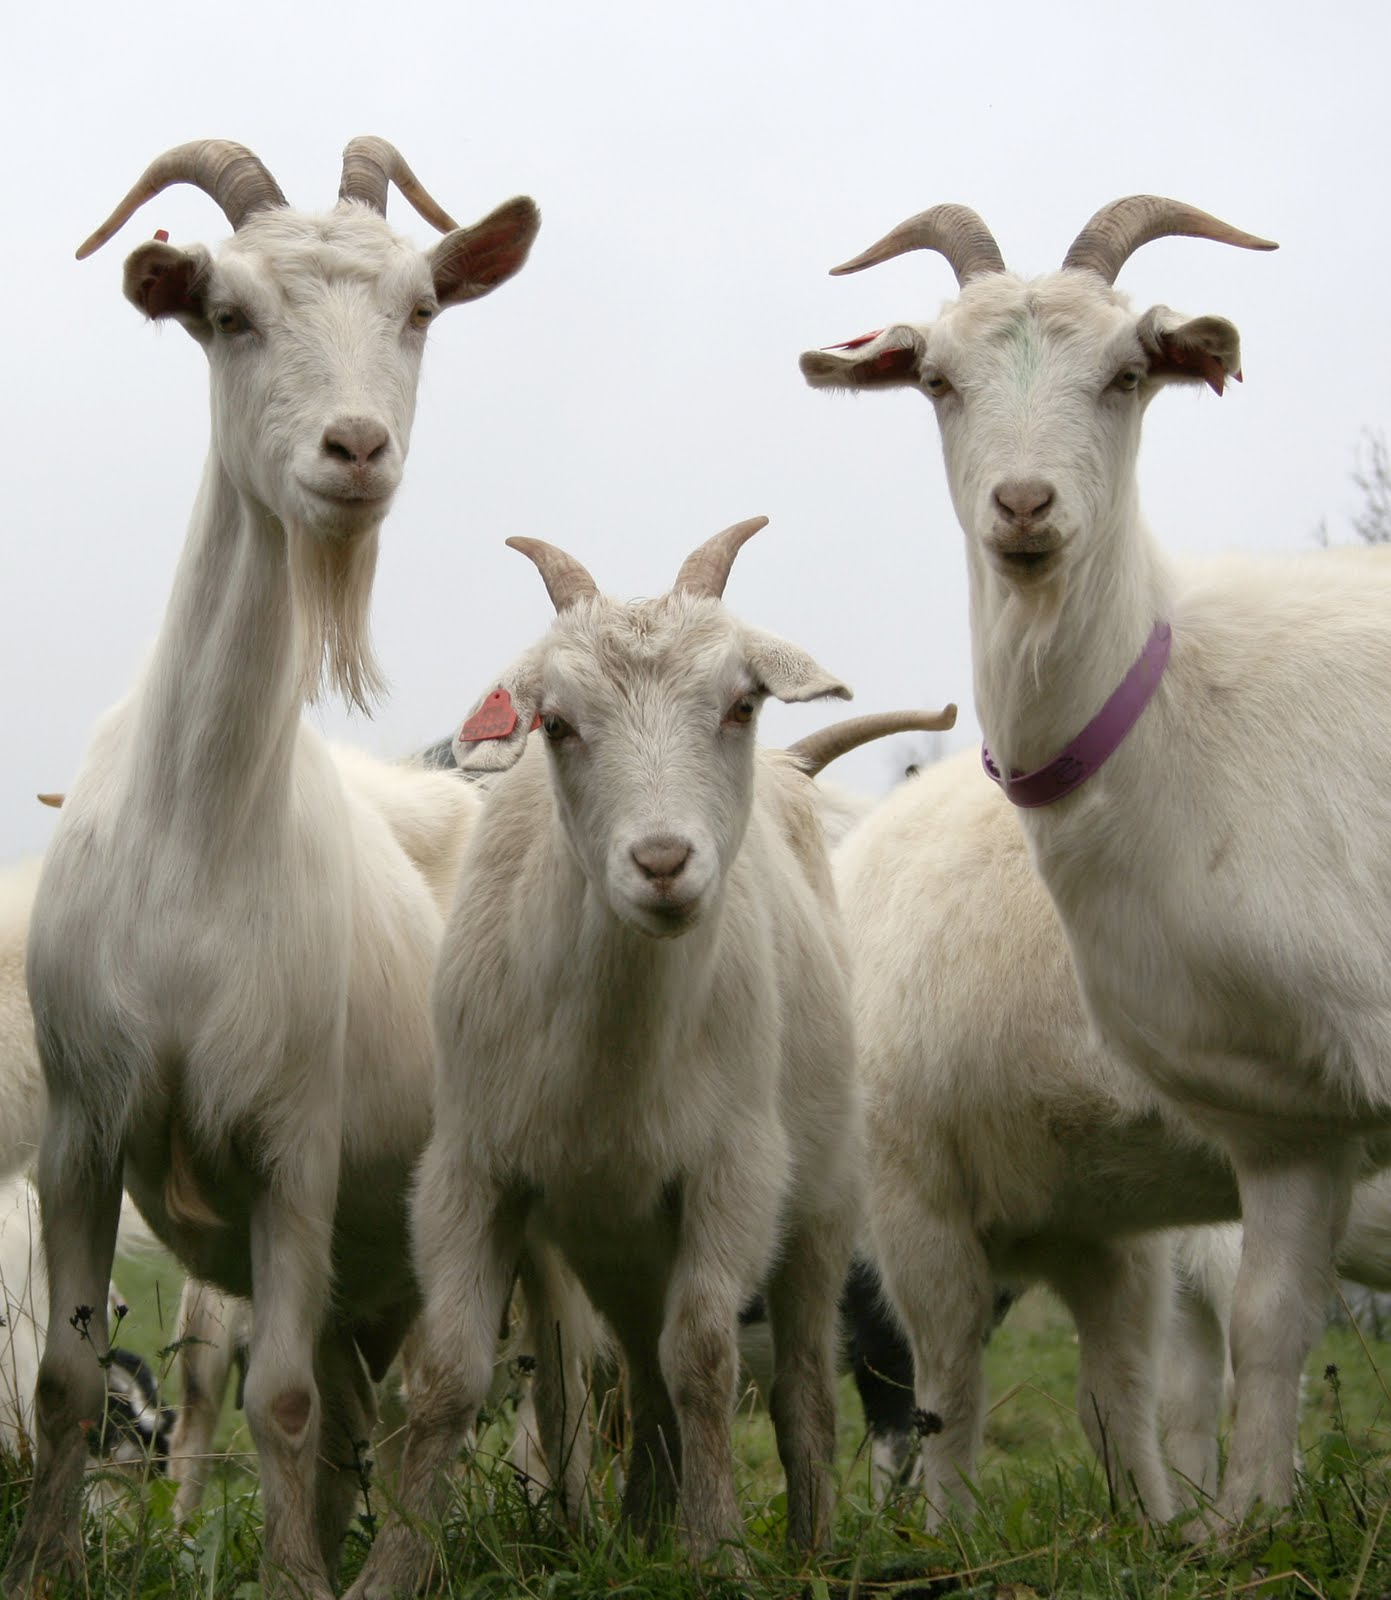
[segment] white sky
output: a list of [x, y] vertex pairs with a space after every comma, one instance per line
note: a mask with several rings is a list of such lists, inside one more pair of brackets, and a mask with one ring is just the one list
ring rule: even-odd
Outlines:
[[[405, 484], [385, 528], [373, 627], [392, 696], [372, 723], [327, 713], [325, 726], [389, 755], [441, 736], [551, 615], [535, 569], [501, 543], [519, 532], [563, 544], [618, 595], [660, 593], [689, 549], [728, 522], [763, 512], [773, 521], [738, 558], [726, 598], [746, 619], [788, 635], [856, 687], [856, 710], [958, 699], [964, 711], [953, 745], [972, 739], [964, 566], [928, 403], [911, 392], [839, 399], [804, 388], [798, 352], [935, 310], [955, 286], [943, 260], [919, 253], [843, 281], [825, 274], [913, 211], [950, 199], [978, 208], [1016, 271], [1049, 270], [1099, 204], [1132, 191], [1172, 195], [1282, 244], [1270, 257], [1179, 239], [1145, 247], [1119, 279], [1137, 301], [1230, 316], [1242, 330], [1247, 383], [1220, 403], [1208, 391], [1163, 394], [1150, 411], [1141, 477], [1149, 520], [1173, 548], [1300, 547], [1325, 514], [1337, 537], [1358, 497], [1347, 477], [1361, 429], [1385, 424], [1391, 329], [1384, 265], [1391, 226], [1386, 97], [1391, 8], [1373, 3], [938, 5], [888, 0], [708, 0], [689, 8], [637, 3], [243, 4], [144, 12], [86, 1], [8, 8], [0, 122], [12, 155], [4, 236], [6, 504], [0, 637], [0, 859], [43, 848], [53, 823], [32, 794], [68, 784], [96, 715], [124, 691], [156, 632], [206, 447], [205, 360], [180, 329], [146, 327], [119, 294], [123, 255], [156, 228], [214, 245], [228, 230], [214, 203], [192, 190], [169, 190], [86, 264], [71, 254], [155, 154], [190, 137], [231, 137], [255, 149], [301, 209], [331, 204], [347, 137], [376, 132], [393, 140], [448, 211], [470, 221], [515, 192], [533, 194], [545, 219], [529, 266], [492, 298], [450, 312], [432, 332]], [[883, 788], [905, 751], [874, 747], [840, 765], [842, 780]], [[766, 714], [764, 740], [782, 743], [843, 712], [820, 706]], [[435, 236], [394, 196], [391, 219], [422, 245]]]

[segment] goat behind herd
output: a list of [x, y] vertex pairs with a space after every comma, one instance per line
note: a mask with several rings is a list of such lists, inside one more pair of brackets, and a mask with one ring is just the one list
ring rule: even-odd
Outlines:
[[[934, 406], [967, 555], [975, 695], [988, 752], [941, 762], [865, 813], [828, 855], [838, 804], [813, 779], [842, 747], [906, 727], [949, 727], [955, 711], [864, 718], [780, 752], [755, 747], [760, 706], [851, 694], [798, 646], [737, 620], [722, 599], [737, 550], [767, 519], [741, 521], [697, 547], [660, 599], [621, 604], [556, 546], [511, 539], [538, 568], [557, 615], [479, 694], [444, 771], [328, 746], [301, 712], [325, 688], [368, 710], [382, 689], [366, 628], [380, 529], [402, 479], [428, 325], [522, 269], [540, 223], [525, 197], [459, 228], [383, 139], [353, 139], [332, 211], [300, 213], [243, 146], [207, 140], [159, 156], [78, 255], [97, 249], [170, 183], [206, 190], [234, 229], [218, 252], [146, 241], [125, 262], [124, 293], [150, 319], [175, 319], [204, 349], [211, 375], [212, 442], [158, 641], [135, 687], [98, 724], [38, 877], [17, 875], [0, 898], [0, 1094], [11, 1173], [36, 1142], [49, 1312], [34, 1406], [35, 1480], [4, 1582], [14, 1596], [80, 1571], [88, 1420], [103, 1413], [107, 1297], [123, 1192], [189, 1274], [185, 1327], [217, 1296], [248, 1338], [244, 1397], [264, 1499], [264, 1582], [273, 1593], [329, 1597], [382, 1377], [403, 1357], [410, 1412], [384, 1522], [352, 1596], [410, 1595], [429, 1574], [431, 1524], [490, 1387], [498, 1329], [516, 1294], [536, 1361], [528, 1467], [572, 1525], [588, 1508], [590, 1365], [614, 1348], [631, 1418], [622, 1512], [645, 1535], [674, 1525], [694, 1561], [742, 1562], [731, 1433], [740, 1311], [761, 1294], [774, 1336], [770, 1402], [794, 1547], [823, 1546], [834, 1501], [836, 1305], [854, 1249], [875, 1263], [910, 1349], [921, 1449], [909, 1464], [902, 1418], [884, 1432], [929, 1521], [970, 1514], [984, 1403], [980, 1353], [1001, 1286], [1051, 1282], [1078, 1324], [1081, 1414], [1115, 1492], [1156, 1523], [1186, 1511], [1214, 1538], [1294, 1493], [1299, 1384], [1336, 1268], [1379, 1286], [1391, 1277], [1391, 973], [1391, 810], [1381, 698], [1391, 673], [1391, 569], [1370, 556], [1171, 561], [1140, 519], [1135, 469], [1143, 411], [1163, 386], [1240, 378], [1238, 331], [1225, 317], [1132, 309], [1112, 285], [1133, 250], [1172, 234], [1274, 249], [1194, 208], [1146, 195], [1103, 207], [1051, 274], [1016, 277], [979, 216], [955, 204], [921, 212], [837, 272], [926, 248], [951, 263], [961, 294], [942, 314], [801, 357], [813, 387], [920, 389]], [[443, 237], [420, 252], [384, 220], [391, 183]], [[1220, 1486], [1216, 1434], [1229, 1349], [1236, 1417]], [[202, 1480], [173, 1445], [185, 1514]]]

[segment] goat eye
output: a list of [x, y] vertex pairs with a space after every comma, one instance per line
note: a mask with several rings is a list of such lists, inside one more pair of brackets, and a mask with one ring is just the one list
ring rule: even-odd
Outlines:
[[1114, 389], [1124, 392], [1132, 392], [1137, 388], [1143, 374], [1140, 368], [1133, 365], [1128, 365], [1118, 371], [1112, 381], [1110, 386]]
[[935, 399], [943, 397], [952, 392], [952, 384], [939, 372], [929, 372], [922, 377], [922, 385], [930, 397]]
[[437, 313], [438, 307], [432, 303], [423, 301], [417, 303], [412, 311], [409, 319], [412, 325], [418, 328], [424, 328], [430, 323]]
[[224, 307], [214, 311], [212, 320], [219, 333], [230, 337], [245, 331], [250, 325], [243, 311], [235, 307]]
[[726, 712], [724, 719], [726, 725], [744, 726], [753, 722], [757, 709], [757, 701], [752, 696], [743, 696], [734, 702]]
[[541, 721], [542, 730], [547, 740], [556, 743], [575, 733], [573, 727], [560, 716], [553, 713], [543, 714]]

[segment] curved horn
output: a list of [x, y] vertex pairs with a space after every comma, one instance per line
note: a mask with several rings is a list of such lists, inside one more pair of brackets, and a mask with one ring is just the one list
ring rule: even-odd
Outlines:
[[526, 556], [537, 566], [557, 613], [561, 613], [583, 599], [597, 597], [599, 591], [588, 571], [575, 559], [557, 547], [546, 542], [524, 537], [510, 537], [504, 543]]
[[41, 804], [53, 808], [61, 808], [65, 799], [65, 793], [38, 793], [36, 797]]
[[1114, 201], [1098, 210], [1074, 240], [1062, 264], [1064, 270], [1092, 270], [1112, 285], [1128, 257], [1145, 244], [1164, 237], [1185, 236], [1202, 238], [1246, 249], [1271, 250], [1279, 247], [1274, 242], [1243, 232], [1194, 207], [1170, 199], [1149, 195], [1134, 195]]
[[934, 207], [907, 220], [855, 258], [831, 269], [832, 276], [855, 272], [915, 249], [928, 249], [941, 252], [953, 268], [959, 285], [963, 286], [970, 277], [1006, 271], [998, 244], [980, 216], [971, 208], [956, 204], [942, 204]]
[[834, 760], [865, 743], [894, 734], [918, 731], [944, 731], [954, 727], [958, 709], [953, 702], [938, 712], [915, 710], [869, 714], [841, 721], [807, 736], [788, 747], [786, 751], [808, 777], [814, 777]]
[[217, 202], [235, 231], [255, 211], [285, 206], [287, 202], [274, 178], [250, 149], [227, 140], [201, 140], [177, 146], [155, 159], [106, 221], [76, 250], [77, 259], [85, 259], [108, 241], [142, 205], [169, 186], [185, 182], [200, 188]]
[[352, 139], [344, 149], [339, 199], [360, 201], [385, 216], [388, 182], [393, 183], [421, 216], [441, 233], [450, 233], [459, 226], [438, 204], [420, 182], [393, 144], [377, 136], [360, 136]]
[[744, 543], [769, 523], [767, 517], [759, 516], [731, 525], [698, 547], [683, 563], [673, 585], [672, 593], [685, 593], [717, 599], [721, 598], [735, 557]]

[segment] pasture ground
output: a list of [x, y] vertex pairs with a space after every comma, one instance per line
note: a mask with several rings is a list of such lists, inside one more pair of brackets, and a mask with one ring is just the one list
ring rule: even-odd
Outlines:
[[[675, 1546], [636, 1548], [617, 1523], [613, 1485], [596, 1477], [596, 1515], [586, 1535], [574, 1542], [555, 1533], [544, 1509], [528, 1504], [497, 1457], [498, 1433], [485, 1431], [473, 1469], [461, 1475], [454, 1505], [438, 1533], [439, 1568], [432, 1593], [474, 1600], [597, 1600], [600, 1596], [660, 1600], [804, 1597], [808, 1600], [1026, 1600], [1044, 1596], [1144, 1600], [1216, 1600], [1220, 1597], [1311, 1597], [1315, 1600], [1388, 1600], [1391, 1586], [1391, 1344], [1347, 1326], [1330, 1328], [1310, 1362], [1304, 1420], [1305, 1481], [1295, 1512], [1245, 1529], [1223, 1547], [1187, 1544], [1176, 1530], [1143, 1528], [1109, 1504], [1104, 1481], [1082, 1439], [1073, 1408], [1077, 1345], [1068, 1318], [1050, 1298], [1036, 1290], [1015, 1307], [988, 1350], [991, 1405], [976, 1514], [971, 1524], [924, 1534], [910, 1497], [873, 1509], [852, 1385], [844, 1383], [841, 1438], [842, 1489], [831, 1552], [802, 1568], [785, 1553], [778, 1467], [767, 1418], [752, 1396], [740, 1407], [736, 1443], [749, 1542], [748, 1575], [739, 1578], [690, 1571]], [[181, 1536], [171, 1525], [172, 1486], [158, 1479], [88, 1518], [88, 1568], [80, 1595], [141, 1600], [251, 1600], [259, 1595], [260, 1507], [244, 1424], [229, 1404], [220, 1434], [233, 1459], [212, 1481], [202, 1517]], [[132, 1309], [119, 1341], [148, 1355], [173, 1339], [179, 1277], [158, 1264], [122, 1263], [119, 1280]], [[26, 1466], [0, 1463], [0, 1557], [9, 1550], [27, 1494]], [[345, 1583], [361, 1563], [381, 1494], [369, 1484], [367, 1506], [350, 1536], [342, 1577]]]

